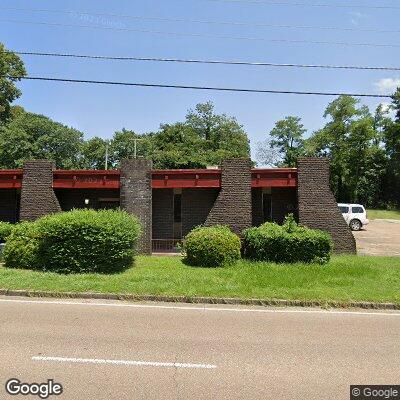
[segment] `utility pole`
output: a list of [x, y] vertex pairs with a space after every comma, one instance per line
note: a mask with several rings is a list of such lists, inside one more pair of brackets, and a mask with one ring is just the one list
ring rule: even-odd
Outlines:
[[137, 141], [144, 140], [143, 138], [136, 138], [132, 139], [134, 140], [134, 159], [138, 158], [137, 157]]

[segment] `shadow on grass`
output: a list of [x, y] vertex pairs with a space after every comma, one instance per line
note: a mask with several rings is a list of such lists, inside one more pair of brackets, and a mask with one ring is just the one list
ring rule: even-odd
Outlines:
[[5, 263], [0, 260], [0, 267], [10, 271], [13, 270], [20, 270], [36, 272], [45, 273], [49, 273], [58, 275], [63, 276], [86, 275], [91, 275], [95, 274], [100, 275], [105, 277], [108, 276], [114, 276], [123, 275], [127, 271], [137, 266], [137, 262], [136, 257], [131, 264], [122, 266], [119, 270], [110, 270], [106, 271], [98, 270], [89, 270], [85, 271], [85, 270], [74, 271], [53, 269], [39, 268], [23, 268], [7, 267]]

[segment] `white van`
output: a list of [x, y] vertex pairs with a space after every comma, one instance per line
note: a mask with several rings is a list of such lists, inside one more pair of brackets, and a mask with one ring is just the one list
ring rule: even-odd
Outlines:
[[357, 204], [349, 204], [339, 203], [338, 206], [345, 220], [349, 226], [351, 230], [355, 231], [359, 231], [361, 228], [369, 223], [364, 206]]

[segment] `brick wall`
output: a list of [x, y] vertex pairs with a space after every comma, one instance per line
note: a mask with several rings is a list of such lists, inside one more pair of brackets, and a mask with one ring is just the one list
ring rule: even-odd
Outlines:
[[152, 246], [152, 196], [151, 177], [152, 161], [143, 159], [126, 160], [121, 161], [121, 173], [120, 180], [121, 184], [120, 191], [120, 200], [121, 208], [137, 216], [141, 222], [142, 228], [142, 234], [139, 240], [138, 247], [139, 254], [151, 254]]
[[337, 253], [356, 253], [356, 245], [354, 237], [350, 229], [344, 220], [338, 208], [337, 203], [330, 189], [329, 182], [329, 163], [327, 159], [319, 158], [300, 158], [298, 161], [298, 199], [299, 221], [302, 224], [311, 228], [315, 228], [324, 230], [330, 233], [334, 242], [334, 251]]
[[173, 239], [173, 189], [153, 189], [152, 210], [152, 233], [153, 239]]
[[204, 224], [215, 202], [218, 195], [218, 189], [197, 188], [193, 189], [183, 189], [182, 194], [182, 235], [185, 236], [196, 226]]
[[20, 221], [33, 221], [45, 215], [61, 211], [61, 209], [52, 187], [53, 181], [53, 172], [54, 166], [53, 162], [45, 160], [37, 160], [33, 161], [28, 161], [24, 164], [20, 206]]
[[222, 176], [221, 189], [212, 209], [207, 218], [205, 225], [209, 226], [217, 224], [229, 225], [233, 231], [239, 234], [245, 229], [251, 226], [252, 222], [252, 207], [251, 184], [251, 159], [229, 159], [223, 161], [221, 166], [222, 170]]
[[13, 189], [0, 189], [0, 221], [9, 222], [14, 223], [18, 221], [19, 213], [19, 195], [17, 190]]

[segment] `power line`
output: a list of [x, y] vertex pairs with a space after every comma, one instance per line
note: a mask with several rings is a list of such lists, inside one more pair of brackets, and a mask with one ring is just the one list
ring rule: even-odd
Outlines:
[[235, 92], [252, 93], [275, 94], [313, 95], [320, 96], [347, 96], [360, 97], [383, 98], [391, 98], [390, 95], [371, 94], [361, 93], [326, 92], [300, 91], [278, 90], [257, 89], [239, 88], [214, 87], [210, 86], [175, 85], [144, 83], [138, 83], [111, 81], [86, 80], [78, 79], [56, 78], [49, 77], [15, 76], [4, 75], [3, 77], [13, 79], [20, 79], [38, 81], [63, 82], [70, 83], [98, 84], [101, 85], [126, 86], [135, 87], [161, 88], [178, 89], [201, 90], [216, 91]]
[[27, 52], [22, 52], [16, 51], [15, 54], [21, 55], [38, 56], [72, 58], [77, 58], [101, 60], [132, 61], [168, 62], [179, 63], [211, 64], [234, 65], [252, 66], [275, 67], [311, 68], [326, 69], [338, 69], [361, 70], [400, 71], [400, 67], [367, 66], [335, 65], [302, 64], [284, 63], [258, 62], [238, 61], [216, 60], [185, 59], [173, 58], [138, 57], [122, 56], [109, 56], [87, 55], [81, 54], [59, 53]]
[[25, 24], [51, 26], [82, 28], [86, 28], [108, 30], [132, 32], [141, 33], [145, 33], [183, 37], [201, 37], [208, 38], [227, 39], [253, 41], [263, 41], [273, 43], [311, 44], [326, 45], [351, 46], [377, 47], [390, 48], [396, 48], [400, 47], [398, 44], [376, 43], [337, 42], [327, 41], [294, 40], [286, 39], [272, 39], [256, 37], [231, 36], [227, 35], [219, 35], [196, 33], [191, 33], [171, 32], [151, 30], [145, 30], [125, 28], [108, 27], [95, 25], [86, 25], [68, 24], [44, 22], [25, 21], [4, 19], [0, 19], [0, 22]]
[[48, 13], [75, 15], [101, 17], [105, 17], [120, 18], [149, 21], [170, 22], [219, 25], [230, 26], [242, 26], [266, 28], [300, 29], [321, 30], [327, 30], [361, 32], [390, 33], [400, 33], [400, 30], [367, 28], [327, 26], [300, 25], [280, 24], [252, 23], [247, 22], [231, 21], [200, 20], [196, 19], [169, 18], [140, 16], [121, 14], [107, 13], [84, 11], [65, 10], [45, 9], [30, 9], [22, 8], [0, 7], [0, 10], [17, 11], [29, 12]]
[[345, 9], [354, 8], [365, 9], [396, 10], [400, 10], [400, 6], [373, 6], [367, 5], [345, 4], [338, 4], [316, 3], [290, 2], [283, 1], [253, 0], [205, 0], [211, 2], [234, 3], [239, 3], [256, 4], [278, 6], [308, 7], [334, 8], [347, 8]]

